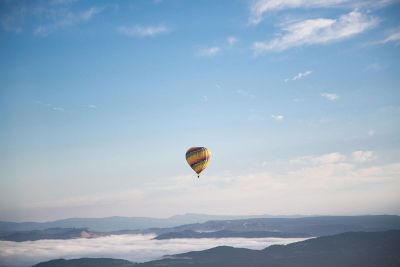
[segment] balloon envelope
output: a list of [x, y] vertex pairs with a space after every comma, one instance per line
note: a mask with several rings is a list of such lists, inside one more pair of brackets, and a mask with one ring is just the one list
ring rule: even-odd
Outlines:
[[199, 175], [207, 166], [211, 157], [211, 151], [204, 147], [192, 147], [187, 150], [186, 155], [186, 159], [191, 168]]

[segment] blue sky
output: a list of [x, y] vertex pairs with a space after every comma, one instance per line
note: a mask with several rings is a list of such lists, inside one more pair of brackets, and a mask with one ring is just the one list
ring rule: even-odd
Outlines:
[[[172, 0], [150, 1], [88, 1], [66, 0], [40, 1], [1, 1], [0, 8], [0, 220], [45, 220], [69, 217], [130, 216], [166, 216], [188, 212], [219, 214], [355, 214], [400, 213], [400, 127], [400, 72], [400, 4], [395, 0], [367, 1], [348, 0], [300, 1], [279, 0], [195, 1]], [[198, 181], [184, 160], [185, 150], [192, 146], [207, 146], [213, 153], [212, 162]]]

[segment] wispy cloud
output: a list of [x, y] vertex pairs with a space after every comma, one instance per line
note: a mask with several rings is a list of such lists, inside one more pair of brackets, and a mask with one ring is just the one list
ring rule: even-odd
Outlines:
[[[66, 111], [66, 109], [64, 107], [56, 105], [49, 103], [45, 103], [41, 101], [35, 101], [36, 104], [41, 106], [50, 110], [62, 112]], [[82, 108], [92, 109], [93, 110], [97, 109], [97, 106], [93, 104], [84, 104], [86, 105], [81, 105]]]
[[374, 136], [375, 135], [375, 131], [371, 129], [372, 130], [369, 130], [367, 134], [370, 136]]
[[197, 55], [204, 57], [214, 57], [220, 54], [225, 50], [230, 49], [228, 48], [233, 48], [238, 41], [238, 39], [237, 38], [233, 36], [230, 36], [226, 38], [226, 43], [220, 43], [213, 46], [200, 47], [197, 51]]
[[133, 26], [129, 26], [131, 27], [125, 26], [121, 26], [117, 28], [117, 32], [118, 32], [123, 35], [130, 37], [152, 37], [171, 32], [170, 28], [164, 25], [148, 26], [144, 26], [137, 25]]
[[236, 92], [237, 94], [247, 98], [254, 99], [256, 96], [253, 94], [247, 91], [240, 89], [236, 90]]
[[41, 101], [35, 101], [35, 103], [41, 106], [49, 109], [54, 111], [58, 111], [62, 112], [65, 111], [65, 108], [58, 106], [48, 103], [45, 103]]
[[379, 71], [383, 69], [383, 66], [381, 64], [377, 63], [370, 63], [372, 64], [368, 64], [365, 68], [364, 71], [370, 72], [374, 72]]
[[369, 161], [373, 159], [373, 152], [371, 151], [364, 151], [360, 150], [358, 151], [354, 151], [352, 154], [352, 159], [356, 162], [364, 162]]
[[53, 17], [52, 21], [46, 23], [38, 26], [34, 29], [34, 34], [40, 36], [46, 36], [55, 31], [61, 29], [73, 26], [78, 24], [82, 22], [88, 21], [103, 10], [103, 8], [94, 7], [90, 7], [89, 9], [79, 12], [64, 11], [63, 9], [60, 10], [48, 9], [41, 12], [48, 13], [47, 16]]
[[[17, 33], [21, 32], [28, 27], [33, 29], [33, 34], [39, 36], [46, 36], [58, 30], [63, 29], [77, 25], [83, 22], [91, 20], [95, 15], [103, 11], [103, 7], [92, 6], [86, 9], [79, 8], [74, 6], [75, 0], [55, 0], [53, 1], [6, 1], [0, 5], [2, 5], [0, 12], [0, 25], [3, 30], [8, 31], [13, 31]], [[29, 20], [30, 25], [27, 24]]]
[[382, 44], [393, 43], [396, 45], [400, 45], [400, 28], [396, 28], [398, 29], [393, 30], [386, 34], [386, 36], [381, 40], [375, 42], [372, 44]]
[[50, 0], [49, 3], [51, 5], [61, 5], [70, 4], [78, 1], [80, 0]]
[[333, 152], [333, 153], [324, 154], [315, 156], [305, 156], [296, 158], [290, 161], [291, 164], [316, 165], [318, 165], [331, 164], [343, 162], [345, 161], [347, 157], [346, 156], [342, 154], [337, 152]]
[[214, 57], [221, 53], [221, 48], [217, 46], [214, 46], [210, 47], [202, 48], [198, 51], [198, 55], [200, 56], [207, 57]]
[[233, 36], [229, 36], [227, 39], [227, 42], [229, 46], [230, 47], [234, 46], [238, 41], [238, 40], [237, 38]]
[[324, 92], [319, 94], [321, 95], [320, 96], [328, 100], [333, 101], [337, 100], [340, 97], [337, 94]]
[[309, 70], [302, 73], [299, 73], [295, 76], [294, 76], [292, 80], [297, 80], [302, 79], [307, 76], [313, 73], [312, 72], [312, 71]]
[[337, 7], [358, 8], [362, 7], [373, 8], [377, 8], [385, 6], [393, 3], [398, 0], [257, 0], [253, 1], [250, 7], [250, 13], [251, 11], [249, 22], [252, 24], [257, 24], [261, 22], [265, 14], [276, 11], [285, 9], [300, 8], [328, 8]]
[[264, 42], [257, 42], [253, 43], [252, 48], [255, 54], [261, 54], [272, 51], [282, 51], [294, 47], [328, 43], [345, 39], [361, 33], [376, 26], [380, 22], [377, 18], [363, 14], [358, 11], [354, 11], [341, 16], [337, 19], [326, 19], [328, 18], [310, 19], [288, 24], [282, 28], [283, 33], [280, 37]]
[[251, 7], [250, 6], [251, 12], [250, 23], [254, 24], [258, 24], [262, 19], [265, 14], [273, 11], [285, 9], [289, 8], [310, 7], [328, 7], [343, 3], [344, 2], [349, 2], [346, 0], [327, 0], [323, 1], [317, 0], [295, 0], [297, 1], [289, 0], [257, 0], [252, 2]]
[[12, 32], [19, 33], [23, 31], [22, 24], [23, 18], [26, 14], [27, 13], [27, 9], [25, 7], [21, 6], [15, 6], [6, 11], [4, 9], [2, 13], [0, 9], [0, 23], [1, 29], [8, 32]]
[[314, 72], [310, 70], [308, 70], [304, 72], [301, 72], [297, 74], [291, 78], [288, 78], [283, 81], [287, 82], [291, 80], [293, 81], [302, 79], [306, 77], [307, 76], [311, 75]]
[[271, 118], [275, 121], [279, 122], [284, 120], [284, 116], [279, 114], [280, 115], [271, 115]]

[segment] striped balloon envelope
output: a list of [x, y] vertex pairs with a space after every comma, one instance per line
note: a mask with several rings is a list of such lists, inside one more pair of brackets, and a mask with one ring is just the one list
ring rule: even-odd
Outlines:
[[191, 168], [198, 174], [198, 179], [200, 176], [200, 174], [207, 166], [211, 157], [211, 151], [204, 147], [192, 147], [187, 150], [186, 155], [186, 159]]

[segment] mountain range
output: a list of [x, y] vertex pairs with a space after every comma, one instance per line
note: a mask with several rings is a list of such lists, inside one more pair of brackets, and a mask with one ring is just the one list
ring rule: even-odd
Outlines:
[[29, 241], [33, 241], [47, 239], [64, 239], [87, 238], [94, 238], [105, 234], [91, 232], [88, 228], [48, 228], [50, 229], [40, 230], [21, 231], [5, 232], [0, 233], [0, 240], [13, 241], [18, 242]]
[[[269, 215], [238, 216], [222, 215], [212, 215], [188, 213], [181, 215], [177, 215], [167, 218], [134, 217], [123, 217], [117, 216], [101, 218], [69, 218], [60, 220], [45, 222], [16, 222], [0, 221], [0, 232], [21, 231], [42, 230], [50, 228], [88, 228], [95, 231], [105, 232], [127, 230], [140, 230], [150, 228], [159, 228], [172, 227], [185, 224], [200, 223], [212, 220], [231, 220], [251, 218], [259, 218], [274, 217]], [[279, 216], [290, 218], [299, 216]]]
[[141, 232], [157, 233], [159, 239], [164, 239], [169, 236], [172, 238], [177, 238], [181, 237], [188, 238], [196, 231], [196, 237], [200, 237], [202, 232], [205, 237], [210, 232], [224, 231], [235, 232], [251, 232], [255, 231], [260, 232], [271, 232], [271, 238], [275, 235], [287, 235], [284, 237], [301, 237], [331, 235], [345, 232], [360, 231], [382, 231], [394, 229], [400, 229], [400, 216], [392, 215], [371, 215], [367, 216], [326, 216], [312, 217], [290, 218], [254, 218], [247, 219], [210, 221], [203, 223], [188, 224], [169, 228], [148, 229]]
[[[212, 218], [219, 219], [198, 223], [185, 224], [171, 227], [128, 230], [138, 225], [138, 221], [145, 222], [139, 218], [114, 217], [101, 219], [73, 219], [44, 223], [0, 223], [0, 240], [17, 241], [23, 241], [45, 239], [67, 239], [83, 237], [90, 238], [107, 235], [136, 234], [156, 234], [156, 239], [187, 238], [255, 237], [314, 237], [354, 231], [382, 231], [394, 229], [400, 229], [400, 216], [390, 215], [352, 216], [331, 216], [288, 218], [254, 218], [221, 220], [225, 217], [198, 215], [188, 215], [176, 218], [171, 218], [170, 224], [179, 222]], [[54, 225], [71, 225], [71, 227], [61, 227], [41, 228]], [[122, 229], [115, 231], [101, 231], [96, 229]], [[27, 230], [10, 230], [12, 229], [29, 229]], [[158, 219], [147, 218], [152, 221]], [[127, 230], [122, 230], [125, 226]]]

